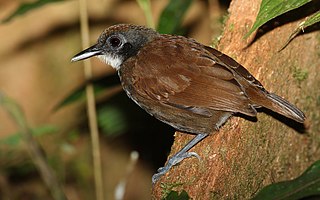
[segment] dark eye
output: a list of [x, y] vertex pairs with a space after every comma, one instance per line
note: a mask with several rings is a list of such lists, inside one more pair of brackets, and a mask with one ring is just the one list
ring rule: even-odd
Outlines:
[[121, 46], [121, 40], [117, 37], [114, 36], [110, 38], [109, 41], [110, 45], [115, 48]]

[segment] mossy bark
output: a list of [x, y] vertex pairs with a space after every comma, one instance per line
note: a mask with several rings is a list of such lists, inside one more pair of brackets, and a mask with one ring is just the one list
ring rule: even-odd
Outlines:
[[[280, 120], [262, 112], [258, 114], [258, 121], [254, 122], [238, 117], [234, 117], [225, 124], [218, 132], [213, 134], [197, 145], [191, 150], [198, 153], [202, 159], [200, 163], [195, 157], [187, 159], [173, 169], [157, 182], [152, 191], [152, 198], [160, 199], [171, 190], [180, 191], [185, 190], [192, 199], [249, 199], [265, 186], [274, 182], [292, 179], [300, 175], [313, 162], [320, 159], [320, 77], [319, 73], [320, 67], [320, 36], [319, 31], [313, 31], [299, 35], [283, 50], [279, 51], [302, 19], [291, 21], [287, 19], [283, 24], [279, 18], [268, 24], [267, 31], [247, 39], [243, 38], [252, 25], [259, 10], [260, 1], [250, 0], [233, 0], [229, 9], [229, 17], [225, 25], [223, 34], [218, 49], [236, 60], [248, 69], [264, 86], [268, 91], [273, 92], [285, 98], [305, 112], [307, 119], [305, 124], [306, 130], [304, 134], [299, 133], [296, 126], [290, 127], [285, 119]], [[171, 151], [171, 155], [176, 152], [194, 136], [176, 132], [174, 144]]]

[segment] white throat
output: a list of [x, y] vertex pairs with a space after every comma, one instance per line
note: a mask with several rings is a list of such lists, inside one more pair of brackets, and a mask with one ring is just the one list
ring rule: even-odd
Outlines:
[[97, 57], [103, 62], [113, 67], [114, 69], [119, 70], [121, 63], [122, 65], [123, 60], [122, 58], [118, 56], [104, 55], [98, 55]]

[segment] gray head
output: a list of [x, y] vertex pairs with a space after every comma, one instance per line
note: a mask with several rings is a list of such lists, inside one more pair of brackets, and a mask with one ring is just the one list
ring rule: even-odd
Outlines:
[[160, 34], [152, 29], [141, 26], [126, 24], [122, 24], [118, 25], [112, 26], [102, 32], [98, 39], [96, 44], [86, 49], [74, 56], [71, 60], [72, 62], [82, 60], [94, 56], [98, 56], [101, 60], [110, 65], [114, 68], [118, 70], [124, 61], [132, 56], [136, 55], [140, 48], [146, 43], [152, 40]]

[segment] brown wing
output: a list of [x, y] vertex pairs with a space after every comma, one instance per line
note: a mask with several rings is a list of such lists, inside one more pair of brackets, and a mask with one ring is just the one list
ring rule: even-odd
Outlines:
[[[207, 115], [212, 110], [217, 110], [243, 113], [252, 116], [256, 116], [256, 110], [252, 107], [251, 103], [243, 89], [235, 78], [233, 71], [229, 69], [212, 53], [204, 49], [204, 47], [192, 40], [176, 36], [177, 37], [163, 35], [161, 40], [155, 40], [147, 45], [139, 51], [132, 75], [140, 78], [135, 81], [135, 87], [140, 95], [160, 101], [165, 104], [183, 109], [188, 109], [199, 114]], [[157, 46], [157, 48], [152, 47]]]
[[231, 71], [235, 73], [236, 73], [243, 78], [249, 83], [253, 86], [258, 88], [264, 91], [266, 91], [260, 82], [251, 75], [250, 72], [234, 60], [228, 56], [222, 53], [217, 50], [207, 46], [204, 46], [205, 49], [213, 55], [213, 56], [210, 57], [210, 59], [213, 59], [216, 63], [225, 67]]

